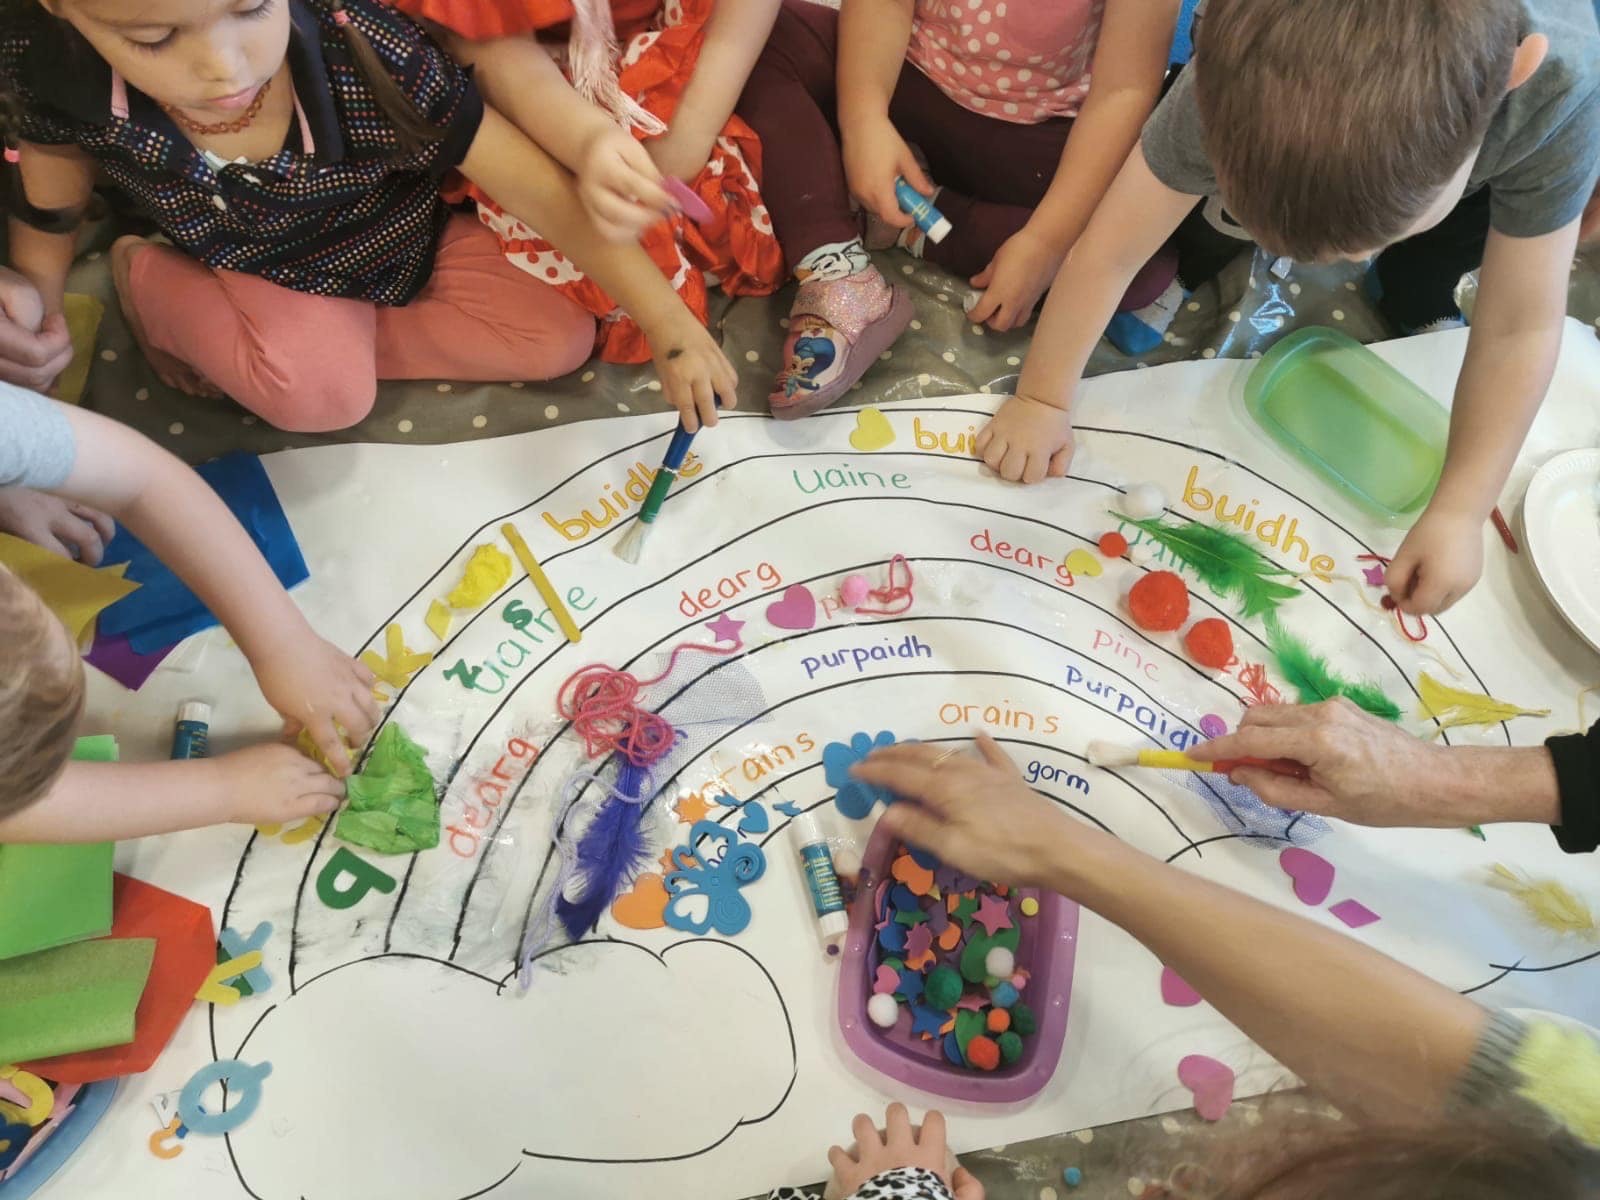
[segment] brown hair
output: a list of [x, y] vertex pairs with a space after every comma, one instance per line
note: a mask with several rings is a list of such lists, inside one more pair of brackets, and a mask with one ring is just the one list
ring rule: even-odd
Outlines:
[[47, 791], [70, 756], [84, 703], [84, 672], [80, 658], [70, 644], [64, 629], [36, 593], [10, 570], [0, 566], [0, 692], [0, 818], [29, 806]]
[[[376, 99], [380, 111], [393, 128], [403, 157], [442, 137], [444, 132], [415, 107], [383, 64], [367, 38], [347, 14], [344, 0], [323, 0], [336, 17], [351, 58]], [[43, 210], [28, 201], [20, 166], [9, 158], [23, 143], [25, 111], [22, 100], [5, 80], [0, 78], [0, 141], [8, 155], [0, 164], [0, 197], [8, 214], [46, 233], [71, 233], [81, 222], [83, 213], [76, 209]], [[29, 19], [62, 20], [46, 13], [32, 0], [0, 0], [0, 19], [8, 23]], [[88, 49], [81, 39], [73, 37], [68, 45]]]
[[1461, 1114], [1422, 1126], [1334, 1121], [1299, 1107], [1307, 1098], [1303, 1094], [1271, 1096], [1262, 1101], [1263, 1123], [1211, 1144], [1206, 1167], [1184, 1163], [1152, 1195], [1168, 1200], [1529, 1200], [1596, 1200], [1593, 1174], [1586, 1174], [1567, 1135], [1529, 1125], [1530, 1116], [1515, 1109]]
[[1228, 209], [1267, 251], [1305, 261], [1375, 250], [1400, 239], [1476, 151], [1506, 91], [1520, 34], [1520, 0], [1210, 0], [1196, 30], [1195, 87], [1206, 147]]

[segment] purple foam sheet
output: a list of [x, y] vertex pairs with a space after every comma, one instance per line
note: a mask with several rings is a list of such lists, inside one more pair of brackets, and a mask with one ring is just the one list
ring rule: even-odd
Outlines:
[[845, 1043], [866, 1066], [908, 1086], [942, 1097], [981, 1104], [1012, 1103], [1031, 1098], [1045, 1088], [1055, 1071], [1065, 1042], [1075, 961], [1080, 906], [1057, 894], [1032, 888], [1012, 889], [1013, 899], [1035, 898], [1041, 906], [1036, 916], [1020, 918], [1020, 942], [1015, 956], [1018, 968], [1030, 974], [1021, 998], [1034, 1010], [1039, 1026], [1016, 1062], [988, 1072], [955, 1066], [944, 1057], [941, 1038], [925, 1040], [911, 1034], [911, 1007], [903, 1005], [895, 1027], [881, 1030], [870, 1020], [866, 1009], [882, 954], [875, 931], [881, 894], [900, 846], [881, 824], [874, 830], [863, 857], [862, 875], [850, 913], [850, 922], [838, 984], [837, 1016]]

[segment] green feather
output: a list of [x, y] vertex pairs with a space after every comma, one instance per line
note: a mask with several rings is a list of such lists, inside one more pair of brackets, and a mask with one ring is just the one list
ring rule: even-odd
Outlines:
[[1176, 560], [1192, 569], [1218, 595], [1236, 597], [1242, 604], [1243, 617], [1254, 617], [1275, 611], [1279, 604], [1300, 594], [1299, 587], [1274, 577], [1294, 577], [1293, 572], [1272, 562], [1243, 536], [1222, 528], [1193, 522], [1180, 525], [1166, 524], [1157, 519], [1132, 520], [1123, 516], [1124, 521], [1138, 528], [1160, 545]]
[[1389, 721], [1399, 721], [1402, 710], [1371, 681], [1351, 681], [1336, 674], [1326, 660], [1289, 632], [1274, 618], [1269, 618], [1267, 624], [1270, 645], [1283, 678], [1297, 693], [1301, 704], [1313, 704], [1344, 696], [1366, 711]]

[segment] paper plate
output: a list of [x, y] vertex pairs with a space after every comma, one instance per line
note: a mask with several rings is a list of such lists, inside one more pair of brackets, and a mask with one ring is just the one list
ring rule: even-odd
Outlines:
[[1540, 469], [1527, 490], [1523, 515], [1525, 540], [1539, 576], [1549, 596], [1564, 618], [1595, 648], [1600, 651], [1600, 449], [1583, 449], [1561, 454]]

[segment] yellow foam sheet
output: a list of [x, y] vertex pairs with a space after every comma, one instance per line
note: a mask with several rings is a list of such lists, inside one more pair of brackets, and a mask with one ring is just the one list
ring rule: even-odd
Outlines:
[[98, 298], [85, 294], [69, 293], [64, 297], [63, 308], [73, 349], [72, 361], [56, 382], [53, 393], [56, 398], [69, 404], [79, 404], [86, 386], [89, 371], [92, 364], [98, 331], [106, 308]]
[[92, 568], [8, 534], [0, 534], [0, 562], [35, 590], [67, 628], [75, 644], [82, 646], [100, 611], [139, 588], [139, 584], [122, 578], [127, 564], [103, 568]]

